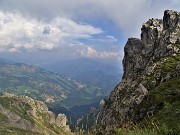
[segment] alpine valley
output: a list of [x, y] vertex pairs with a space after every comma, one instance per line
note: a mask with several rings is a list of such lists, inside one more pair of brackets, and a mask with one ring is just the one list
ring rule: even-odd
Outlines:
[[[44, 102], [48, 106], [49, 110], [55, 114], [56, 118], [60, 112], [66, 115], [69, 122], [71, 128], [74, 129], [77, 120], [90, 111], [92, 107], [99, 108], [99, 101], [102, 99], [107, 98], [107, 94], [111, 92], [110, 91], [117, 83], [120, 79], [120, 76], [116, 75], [109, 75], [99, 69], [103, 69], [100, 62], [100, 66], [92, 75], [97, 79], [101, 81], [99, 83], [95, 83], [91, 78], [86, 79], [84, 76], [84, 82], [74, 77], [70, 77], [66, 73], [66, 75], [55, 73], [45, 70], [36, 66], [24, 64], [25, 63], [18, 63], [4, 59], [0, 59], [0, 91], [1, 93], [5, 92], [13, 94], [19, 96], [27, 96], [33, 99], [38, 100]], [[89, 65], [93, 64], [92, 60]], [[104, 82], [99, 78], [103, 78]], [[88, 79], [92, 81], [88, 83]], [[111, 68], [113, 67], [108, 67]]]

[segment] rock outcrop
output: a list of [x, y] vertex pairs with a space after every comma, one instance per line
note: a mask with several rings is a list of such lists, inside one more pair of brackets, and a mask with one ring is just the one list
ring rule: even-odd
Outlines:
[[[143, 108], [142, 105], [149, 96], [154, 89], [156, 90], [157, 87], [165, 82], [174, 78], [179, 78], [180, 76], [180, 26], [180, 13], [175, 11], [169, 10], [165, 10], [163, 20], [157, 19], [151, 19], [144, 23], [141, 29], [141, 39], [133, 38], [129, 38], [124, 48], [124, 57], [123, 62], [124, 74], [122, 80], [110, 95], [109, 99], [106, 103], [101, 111], [101, 114], [98, 118], [98, 125], [96, 129], [97, 134], [103, 134], [111, 135], [116, 128], [127, 128], [131, 127], [141, 121], [147, 116], [148, 112], [153, 112], [154, 114], [160, 110], [160, 104], [153, 103], [146, 108]], [[151, 98], [149, 102], [151, 102]]]
[[62, 127], [66, 130], [64, 131], [70, 131], [69, 125], [67, 125], [67, 116], [64, 114], [60, 114], [62, 113], [58, 114], [58, 115], [55, 122], [57, 126]]
[[0, 134], [2, 130], [2, 132], [6, 133], [10, 132], [15, 134], [23, 132], [33, 134], [45, 134], [49, 135], [50, 134], [54, 135], [59, 134], [71, 134], [69, 126], [67, 124], [67, 117], [63, 114], [59, 114], [56, 119], [54, 114], [50, 111], [49, 112], [47, 107], [44, 103], [40, 101], [34, 100], [32, 98], [25, 96], [17, 96], [13, 94], [5, 93], [3, 93], [0, 97], [1, 102], [0, 103], [0, 118], [5, 118], [2, 120], [5, 120], [1, 123]]

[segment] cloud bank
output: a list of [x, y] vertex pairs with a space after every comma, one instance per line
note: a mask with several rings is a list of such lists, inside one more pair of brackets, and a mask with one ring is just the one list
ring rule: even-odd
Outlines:
[[[0, 52], [55, 52], [61, 55], [74, 57], [78, 56], [109, 59], [122, 59], [122, 50], [124, 43], [120, 44], [121, 40], [125, 41], [129, 37], [139, 37], [142, 23], [153, 17], [156, 18], [161, 18], [165, 9], [180, 10], [180, 0], [130, 0], [126, 1], [122, 0], [74, 0], [69, 1], [65, 0], [13, 0], [0, 0]], [[119, 31], [120, 35], [116, 35], [115, 32], [110, 32], [107, 30], [111, 29], [112, 25], [117, 27], [116, 31]], [[102, 24], [106, 21], [106, 25]]]
[[0, 6], [2, 10], [18, 11], [26, 15], [32, 16], [39, 19], [43, 19], [47, 21], [51, 20], [58, 16], [64, 16], [78, 20], [81, 20], [81, 18], [92, 19], [107, 19], [111, 20], [114, 24], [118, 26], [121, 31], [127, 36], [138, 36], [139, 30], [143, 22], [152, 17], [158, 18], [162, 17], [163, 12], [165, 9], [169, 9], [180, 10], [180, 1], [178, 0], [125, 0], [97, 0], [73, 0], [69, 1], [63, 0], [52, 0], [54, 1], [46, 0], [18, 0], [14, 1], [6, 0], [0, 0]]

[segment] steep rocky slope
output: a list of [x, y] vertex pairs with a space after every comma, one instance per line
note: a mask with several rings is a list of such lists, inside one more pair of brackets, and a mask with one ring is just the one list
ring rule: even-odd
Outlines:
[[59, 134], [64, 135], [71, 135], [70, 130], [68, 125], [66, 125], [67, 120], [65, 115], [63, 114], [59, 114], [56, 119], [54, 115], [54, 114], [48, 110], [47, 106], [42, 102], [40, 101], [33, 100], [32, 98], [25, 96], [16, 96], [12, 94], [6, 93], [0, 94], [0, 134], [13, 134], [11, 135], [18, 134], [26, 134], [49, 135], [55, 135]]
[[122, 80], [114, 90], [111, 94], [108, 100], [101, 111], [99, 116], [96, 130], [96, 134], [108, 134], [112, 135], [116, 131], [125, 129], [128, 130], [136, 127], [144, 129], [145, 127], [154, 132], [158, 134], [163, 134], [164, 130], [166, 130], [165, 134], [176, 134], [180, 133], [180, 87], [180, 13], [175, 11], [169, 10], [165, 10], [163, 20], [159, 19], [151, 19], [144, 23], [141, 30], [141, 39], [133, 38], [129, 38], [124, 48], [124, 55], [123, 64], [124, 72]]

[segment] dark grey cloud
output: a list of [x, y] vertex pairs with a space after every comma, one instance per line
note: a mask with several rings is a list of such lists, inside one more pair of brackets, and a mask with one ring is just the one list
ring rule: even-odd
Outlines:
[[52, 31], [51, 30], [50, 26], [45, 26], [43, 32], [43, 34], [51, 34]]

